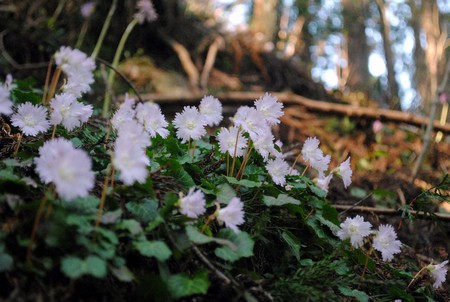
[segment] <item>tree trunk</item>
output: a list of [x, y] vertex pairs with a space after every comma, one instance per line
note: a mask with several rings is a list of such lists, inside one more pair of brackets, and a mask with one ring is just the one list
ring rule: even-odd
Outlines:
[[375, 0], [379, 11], [381, 23], [381, 31], [383, 38], [383, 46], [384, 50], [387, 69], [387, 73], [389, 89], [389, 94], [388, 96], [389, 104], [390, 109], [401, 110], [399, 95], [399, 89], [398, 84], [395, 78], [394, 63], [394, 57], [392, 51], [390, 36], [390, 25], [387, 19], [386, 14], [386, 9], [385, 4], [383, 0]]
[[346, 86], [350, 91], [360, 91], [370, 97], [371, 95], [370, 79], [368, 65], [368, 59], [370, 52], [370, 50], [366, 40], [365, 29], [365, 13], [368, 12], [369, 6], [367, 0], [342, 0], [345, 38], [347, 43], [348, 61], [348, 76]]
[[258, 33], [263, 33], [263, 42], [273, 41], [275, 36], [278, 31], [278, 21], [279, 15], [278, 10], [279, 0], [253, 0], [253, 10], [250, 27], [253, 32]]

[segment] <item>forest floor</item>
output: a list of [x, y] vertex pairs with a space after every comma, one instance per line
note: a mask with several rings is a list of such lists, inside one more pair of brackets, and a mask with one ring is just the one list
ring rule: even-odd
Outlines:
[[[425, 212], [443, 214], [435, 218], [426, 217], [410, 219], [402, 219], [402, 207], [410, 205], [416, 210], [416, 199], [423, 192], [433, 188], [441, 182], [450, 169], [450, 144], [445, 136], [440, 143], [433, 143], [429, 150], [427, 158], [415, 180], [411, 180], [412, 168], [422, 147], [422, 129], [402, 124], [384, 123], [378, 133], [374, 133], [372, 122], [362, 120], [356, 121], [347, 118], [324, 116], [305, 112], [297, 119], [294, 128], [285, 118], [285, 124], [280, 125], [279, 135], [285, 143], [285, 150], [292, 153], [292, 159], [300, 152], [303, 143], [307, 137], [316, 136], [321, 142], [320, 146], [324, 153], [332, 155], [331, 170], [350, 155], [353, 171], [352, 184], [345, 190], [340, 180], [333, 178], [326, 198], [339, 209], [343, 220], [345, 216], [363, 215], [375, 225], [389, 223], [398, 229], [400, 240], [407, 246], [406, 256], [416, 260], [418, 264], [425, 265], [448, 259], [450, 247], [450, 208], [450, 191], [440, 192], [447, 195], [446, 202], [439, 202], [437, 198], [429, 200]], [[450, 287], [448, 281], [446, 286], [438, 292], [443, 301], [450, 301]]]

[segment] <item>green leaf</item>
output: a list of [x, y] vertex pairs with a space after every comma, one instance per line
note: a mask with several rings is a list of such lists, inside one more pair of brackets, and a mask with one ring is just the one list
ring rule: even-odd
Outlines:
[[134, 215], [137, 220], [144, 223], [149, 223], [149, 222], [154, 220], [159, 214], [158, 209], [158, 205], [156, 201], [152, 199], [147, 199], [142, 202], [130, 202], [126, 204], [126, 207], [129, 212], [133, 215]]
[[85, 259], [86, 271], [86, 272], [94, 276], [94, 277], [101, 278], [105, 277], [107, 274], [107, 266], [106, 261], [96, 256], [89, 256]]
[[63, 259], [61, 263], [61, 269], [66, 276], [72, 279], [75, 279], [86, 273], [86, 268], [85, 264], [83, 260], [79, 258], [71, 256], [68, 256]]
[[235, 189], [234, 189], [228, 184], [225, 183], [217, 186], [217, 191], [216, 196], [217, 200], [221, 203], [228, 204], [231, 199], [237, 196], [236, 195]]
[[110, 269], [113, 275], [119, 280], [125, 282], [130, 282], [134, 280], [134, 276], [132, 272], [125, 266], [122, 266], [118, 268], [112, 267]]
[[12, 91], [11, 89], [11, 98], [13, 99], [14, 103], [18, 104], [27, 102], [31, 102], [33, 105], [37, 105], [41, 103], [41, 98], [31, 91], [25, 91], [17, 89], [13, 89]]
[[234, 231], [228, 228], [226, 228], [219, 231], [218, 237], [224, 239], [231, 241], [236, 247], [225, 246], [221, 247], [215, 249], [215, 253], [217, 257], [233, 262], [243, 257], [249, 257], [253, 256], [253, 252], [254, 242], [248, 233], [244, 232], [235, 233]]
[[166, 161], [166, 165], [168, 166], [167, 170], [164, 175], [169, 175], [175, 179], [187, 190], [195, 185], [195, 184], [191, 176], [185, 171], [183, 167], [178, 161], [173, 159], [170, 159]]
[[120, 229], [124, 229], [129, 231], [131, 235], [135, 236], [141, 233], [142, 233], [143, 230], [139, 222], [133, 219], [126, 219], [117, 224], [117, 228]]
[[162, 241], [137, 241], [139, 242], [135, 242], [135, 246], [138, 251], [139, 251], [141, 255], [149, 257], [154, 257], [158, 259], [160, 261], [164, 261], [170, 258], [172, 252], [166, 244]]
[[189, 239], [191, 241], [194, 243], [199, 244], [203, 244], [211, 242], [215, 241], [214, 240], [214, 238], [210, 237], [199, 232], [196, 227], [189, 225], [187, 226], [186, 227], [186, 232]]
[[369, 301], [369, 297], [365, 292], [354, 289], [353, 290], [347, 287], [340, 286], [338, 287], [342, 294], [348, 297], [352, 297], [356, 298], [359, 302], [367, 302]]
[[66, 208], [70, 213], [89, 214], [97, 213], [98, 208], [100, 201], [97, 197], [88, 195], [90, 196], [88, 196], [83, 198], [79, 197], [69, 202], [63, 202], [64, 208]]
[[300, 205], [300, 201], [285, 194], [279, 194], [277, 198], [276, 198], [272, 196], [263, 196], [263, 201], [266, 206], [281, 206], [287, 204], [289, 204]]
[[168, 278], [167, 283], [169, 290], [173, 296], [176, 299], [196, 294], [206, 294], [208, 290], [210, 283], [207, 277], [207, 272], [197, 273], [191, 280], [187, 274], [178, 274], [172, 275]]
[[288, 245], [292, 253], [296, 258], [299, 262], [300, 258], [300, 252], [301, 244], [299, 239], [294, 235], [290, 232], [286, 230], [282, 233], [282, 237], [284, 240]]
[[2, 272], [10, 270], [13, 266], [13, 259], [9, 254], [2, 252], [0, 252], [0, 272]]
[[261, 182], [252, 181], [247, 179], [237, 180], [237, 179], [233, 177], [229, 177], [225, 176], [225, 178], [230, 184], [234, 184], [249, 188], [259, 187], [261, 186]]

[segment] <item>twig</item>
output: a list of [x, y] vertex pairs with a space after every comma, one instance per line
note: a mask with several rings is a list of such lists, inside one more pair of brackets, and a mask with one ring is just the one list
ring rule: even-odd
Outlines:
[[223, 45], [223, 38], [219, 36], [217, 36], [214, 40], [209, 49], [208, 50], [203, 70], [201, 74], [201, 76], [200, 85], [202, 89], [206, 89], [209, 76], [212, 69], [220, 46]]
[[240, 287], [240, 286], [236, 281], [229, 278], [223, 273], [216, 268], [202, 253], [195, 245], [191, 245], [191, 247], [193, 251], [196, 255], [213, 273], [227, 285], [232, 284], [233, 286]]
[[[299, 105], [306, 108], [309, 112], [318, 112], [345, 116], [369, 120], [374, 120], [389, 121], [399, 123], [403, 123], [419, 127], [429, 124], [429, 118], [416, 115], [412, 113], [393, 110], [362, 107], [352, 105], [327, 102], [308, 98], [288, 92], [278, 93], [270, 92], [286, 105], [285, 115], [281, 120], [286, 120], [286, 117], [293, 121], [300, 116], [302, 111], [296, 107], [287, 105]], [[180, 96], [172, 94], [142, 94], [143, 100], [151, 100], [169, 105], [174, 103], [185, 104], [197, 103], [204, 95], [197, 93], [191, 93]], [[225, 92], [215, 94], [215, 97], [219, 98], [224, 105], [231, 104], [237, 104], [241, 105], [245, 103], [253, 104], [255, 99], [258, 99], [262, 94], [258, 92]], [[445, 133], [450, 133], [450, 124], [441, 125], [439, 121], [435, 121], [432, 126], [436, 131], [439, 130]]]
[[347, 212], [352, 210], [352, 209], [356, 207], [364, 201], [366, 200], [374, 194], [372, 193], [369, 194], [354, 204], [350, 207], [339, 214], [339, 216], [341, 216], [345, 214]]
[[[401, 209], [379, 208], [370, 207], [366, 206], [342, 205], [332, 205], [335, 209], [340, 210], [347, 212], [354, 212], [371, 213], [379, 215], [394, 216], [401, 216], [402, 214]], [[413, 215], [417, 218], [424, 219], [432, 219], [435, 217], [446, 221], [450, 221], [450, 215], [441, 213], [427, 213], [419, 211], [413, 210], [408, 210], [409, 213]]]
[[143, 100], [140, 94], [139, 94], [134, 86], [129, 79], [114, 67], [111, 64], [104, 60], [100, 58], [96, 58], [96, 60], [111, 69], [125, 81], [130, 87], [136, 95], [136, 96], [142, 104]]
[[9, 30], [3, 30], [0, 34], [0, 52], [1, 54], [9, 64], [13, 66], [13, 68], [20, 70], [29, 69], [34, 69], [43, 68], [47, 67], [49, 63], [48, 62], [32, 63], [19, 64], [10, 56], [6, 49], [4, 44], [3, 37], [7, 34]]

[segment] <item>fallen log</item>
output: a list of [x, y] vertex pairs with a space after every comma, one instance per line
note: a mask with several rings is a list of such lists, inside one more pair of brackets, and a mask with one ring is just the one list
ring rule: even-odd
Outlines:
[[[302, 109], [292, 108], [292, 105], [298, 105], [305, 108], [308, 111], [347, 116], [355, 118], [378, 120], [385, 122], [392, 122], [403, 123], [419, 127], [427, 126], [428, 118], [411, 113], [393, 110], [374, 108], [363, 107], [347, 104], [339, 104], [310, 99], [305, 97], [288, 92], [282, 93], [270, 93], [275, 96], [289, 108], [289, 115], [294, 118]], [[144, 94], [140, 97], [146, 101], [155, 101], [162, 105], [170, 103], [173, 104], [195, 104], [199, 102], [204, 95], [200, 94], [170, 95], [162, 94]], [[263, 94], [259, 92], [225, 92], [213, 94], [220, 99], [222, 103], [240, 105], [245, 104], [250, 105]], [[450, 134], [450, 123], [442, 124], [435, 120], [434, 125], [434, 131], [442, 131], [443, 133]]]

